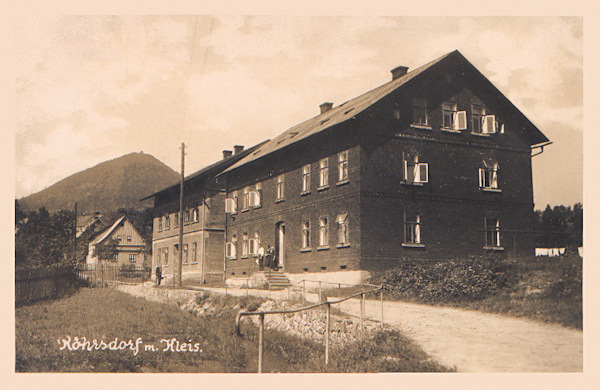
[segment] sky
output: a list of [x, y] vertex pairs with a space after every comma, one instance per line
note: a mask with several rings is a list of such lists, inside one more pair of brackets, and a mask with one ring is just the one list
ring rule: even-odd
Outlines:
[[321, 102], [329, 101], [338, 105], [391, 80], [390, 70], [401, 64], [414, 69], [457, 48], [554, 143], [533, 159], [534, 200], [537, 210], [549, 205], [569, 205], [583, 201], [583, 25], [581, 17], [465, 17], [289, 16], [183, 15], [171, 16], [30, 16], [16, 20], [14, 40], [16, 73], [15, 196], [19, 198], [41, 190], [70, 175], [107, 160], [133, 152], [147, 152], [179, 172], [181, 142], [187, 144], [186, 175], [222, 158], [222, 151], [239, 144], [250, 147], [318, 114]]

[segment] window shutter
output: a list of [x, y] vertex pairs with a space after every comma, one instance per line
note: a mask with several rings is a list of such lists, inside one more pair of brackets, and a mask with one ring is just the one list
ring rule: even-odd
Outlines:
[[249, 206], [252, 207], [257, 206], [256, 196], [256, 192], [254, 191], [250, 191], [249, 196]]
[[235, 206], [232, 198], [226, 198], [225, 203], [225, 212], [227, 213], [231, 213], [235, 212]]
[[481, 168], [479, 168], [479, 188], [483, 188], [484, 187], [485, 179], [485, 169]]
[[498, 188], [497, 171], [495, 168], [492, 173], [492, 180], [490, 184], [491, 188]]
[[420, 234], [420, 215], [417, 215], [416, 222], [417, 222], [414, 226], [415, 237], [414, 242], [417, 243], [421, 243]]
[[403, 152], [403, 162], [404, 166], [403, 173], [403, 177], [404, 181], [408, 181], [408, 156], [407, 154]]
[[416, 170], [415, 175], [415, 181], [421, 183], [428, 183], [428, 163], [419, 163], [415, 165]]
[[504, 128], [504, 124], [502, 123], [500, 124], [499, 125], [499, 132], [500, 134], [504, 134], [505, 133]]
[[454, 114], [454, 129], [457, 130], [466, 130], [467, 126], [467, 115], [466, 111], [459, 111]]
[[483, 133], [490, 134], [495, 133], [496, 129], [495, 120], [495, 116], [493, 115], [488, 115], [483, 117]]

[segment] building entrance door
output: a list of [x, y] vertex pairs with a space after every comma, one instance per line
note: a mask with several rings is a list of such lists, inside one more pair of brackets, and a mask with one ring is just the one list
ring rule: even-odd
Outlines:
[[285, 259], [285, 225], [282, 221], [277, 224], [277, 233], [276, 250], [278, 265], [280, 268], [284, 269]]

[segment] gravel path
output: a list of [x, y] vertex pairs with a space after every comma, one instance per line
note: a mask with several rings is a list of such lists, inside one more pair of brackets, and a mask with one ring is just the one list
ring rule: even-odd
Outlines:
[[[561, 326], [462, 309], [437, 307], [411, 303], [384, 301], [384, 322], [397, 328], [417, 342], [424, 350], [442, 364], [456, 367], [459, 372], [583, 372], [583, 332]], [[381, 304], [379, 300], [366, 300], [366, 316], [375, 319], [381, 319]], [[341, 310], [356, 316], [360, 315], [359, 301], [355, 299], [342, 303]], [[252, 295], [267, 296], [273, 299], [287, 299], [287, 293], [282, 291], [272, 292], [249, 290]], [[230, 295], [245, 295], [247, 291], [235, 288], [226, 290]], [[307, 299], [314, 302], [318, 300], [318, 294], [307, 294]], [[207, 288], [205, 290], [223, 293], [225, 289]]]

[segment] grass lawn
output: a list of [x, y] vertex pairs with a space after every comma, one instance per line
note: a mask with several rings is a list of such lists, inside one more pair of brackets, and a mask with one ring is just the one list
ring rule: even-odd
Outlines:
[[[257, 372], [257, 330], [247, 325], [243, 328], [245, 335], [242, 339], [235, 334], [234, 320], [237, 309], [257, 306], [260, 298], [211, 296], [223, 308], [218, 315], [196, 317], [172, 305], [151, 302], [107, 288], [85, 288], [71, 296], [63, 299], [24, 306], [16, 308], [16, 372]], [[379, 332], [372, 339], [332, 351], [330, 365], [323, 368], [324, 352], [323, 345], [274, 331], [266, 331], [263, 370], [267, 372], [367, 372], [398, 371], [428, 372], [449, 370], [433, 361], [421, 350], [396, 331]], [[102, 349], [87, 351], [73, 342], [75, 337], [85, 341], [102, 340], [108, 345], [117, 338], [117, 346], [122, 340], [124, 348], [119, 350]], [[171, 350], [165, 340], [179, 340], [179, 349], [184, 343], [186, 351], [177, 351], [174, 344]], [[62, 340], [71, 337], [70, 350]], [[135, 347], [138, 337], [142, 342], [136, 354]], [[145, 350], [145, 345], [154, 345], [155, 351]], [[124, 344], [132, 339], [131, 347]]]

